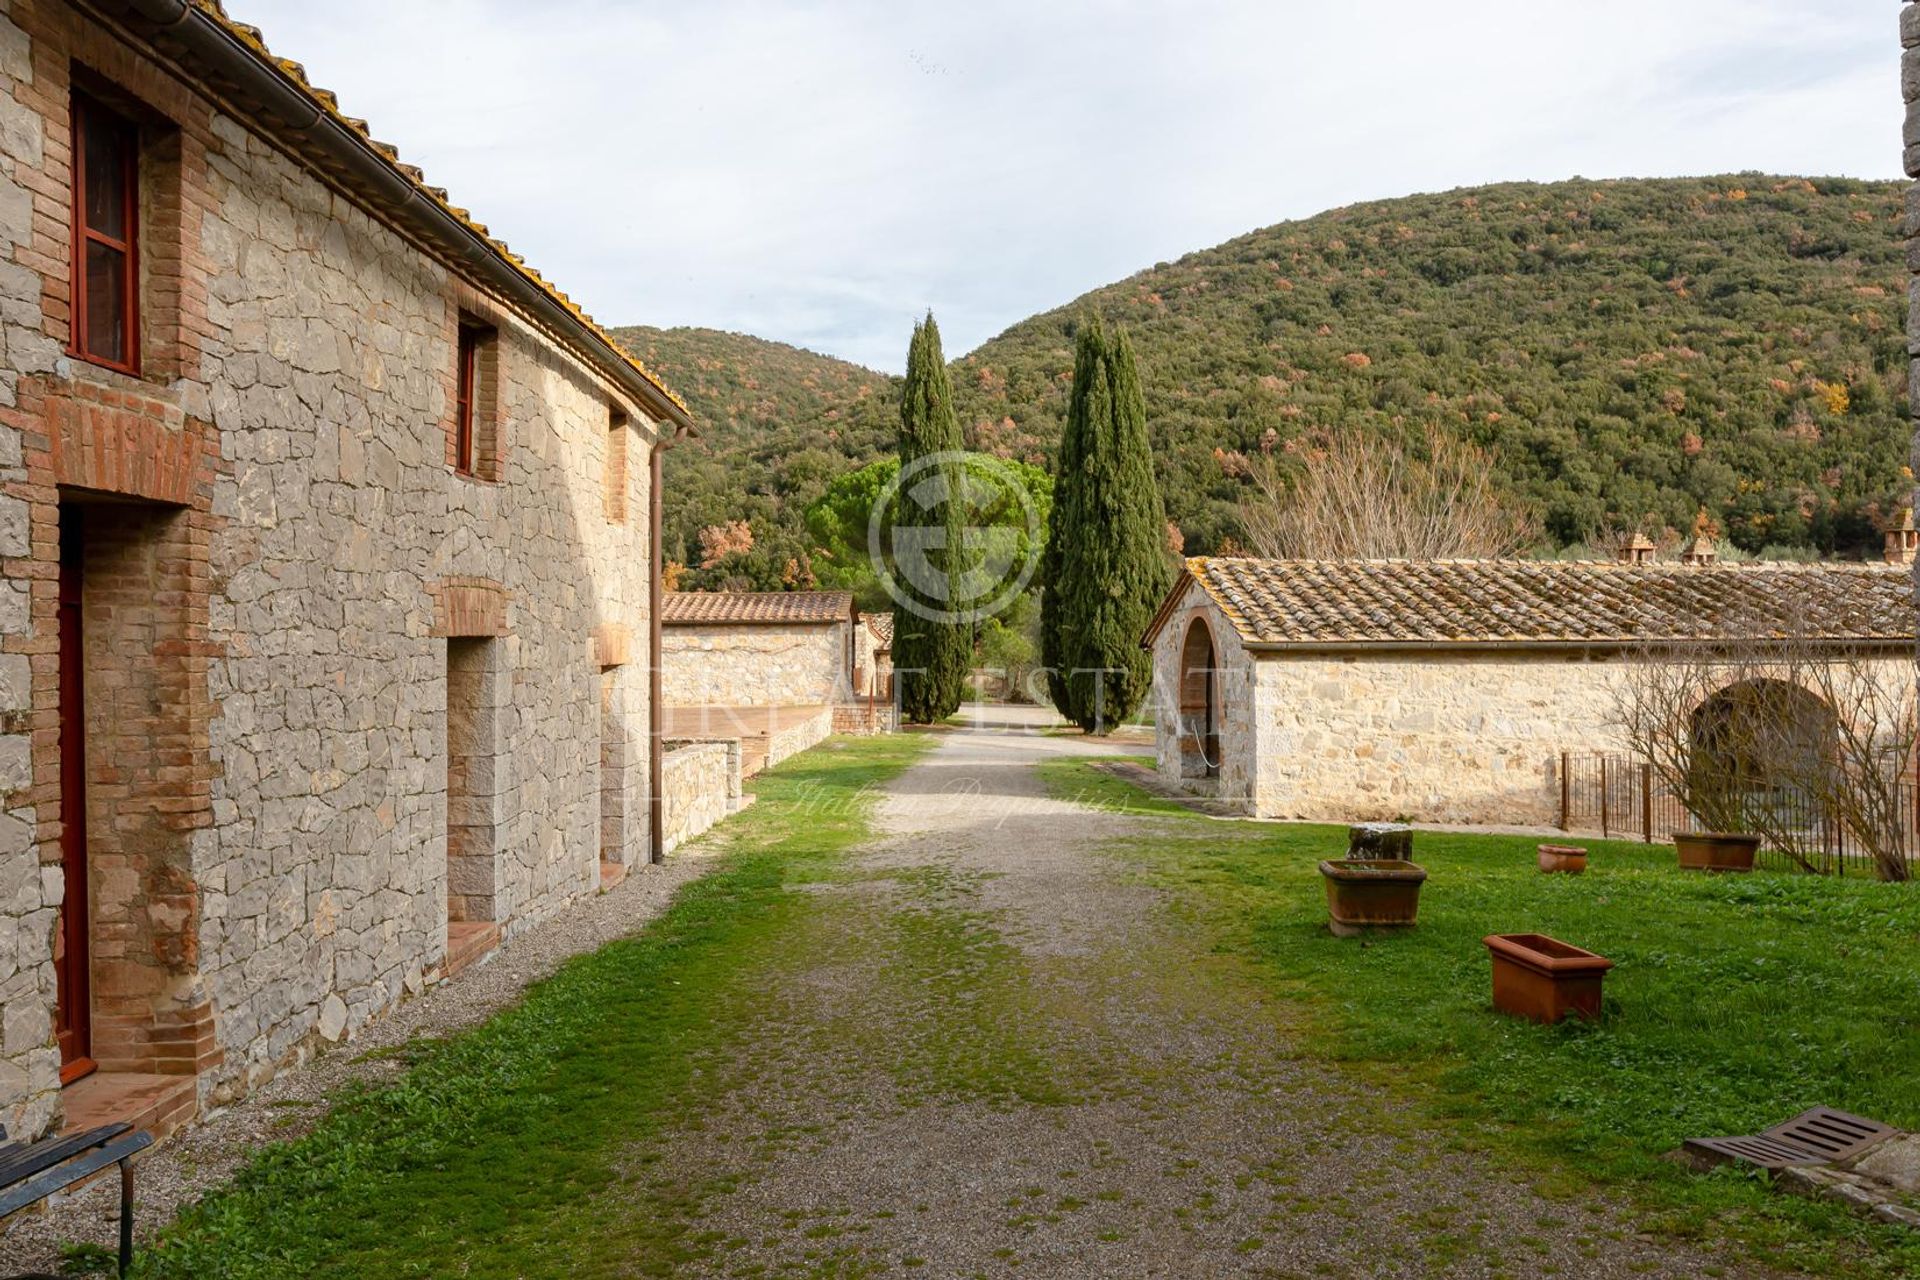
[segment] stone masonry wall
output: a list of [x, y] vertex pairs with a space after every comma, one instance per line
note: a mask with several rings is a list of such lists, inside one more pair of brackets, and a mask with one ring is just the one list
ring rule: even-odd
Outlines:
[[1466, 656], [1439, 654], [1399, 657], [1262, 657], [1257, 662], [1253, 714], [1261, 740], [1252, 811], [1261, 816], [1348, 822], [1408, 817], [1419, 822], [1549, 826], [1558, 821], [1558, 760], [1561, 750], [1624, 752], [1628, 745], [1612, 727], [1616, 664], [1550, 654]]
[[849, 621], [827, 625], [673, 625], [664, 628], [663, 698], [671, 706], [787, 706], [826, 705], [846, 696], [851, 685], [847, 666]]
[[664, 847], [668, 853], [714, 826], [733, 812], [741, 795], [741, 751], [739, 741], [713, 741], [675, 747], [664, 755], [662, 763]]
[[[43, 1129], [57, 1112], [57, 1056], [48, 1036], [53, 925], [62, 894], [58, 846], [52, 605], [58, 507], [76, 481], [187, 513], [179, 562], [190, 604], [178, 668], [191, 682], [181, 753], [194, 771], [176, 793], [201, 806], [170, 826], [179, 851], [164, 879], [115, 896], [105, 911], [131, 911], [168, 976], [143, 998], [155, 1023], [205, 1012], [219, 1051], [200, 1060], [203, 1099], [240, 1091], [431, 982], [445, 953], [448, 909], [448, 645], [471, 632], [447, 584], [495, 603], [484, 633], [499, 675], [498, 752], [489, 781], [497, 870], [489, 908], [507, 936], [596, 888], [607, 739], [625, 738], [627, 773], [645, 788], [646, 680], [615, 680], [604, 712], [596, 628], [646, 634], [646, 466], [626, 467], [624, 502], [608, 494], [611, 411], [626, 414], [639, 438], [618, 445], [643, 458], [652, 426], [572, 357], [68, 6], [49, 0], [0, 0], [0, 797], [0, 1117], [16, 1135]], [[157, 176], [142, 205], [144, 379], [113, 373], [66, 355], [68, 80], [77, 62], [138, 103]], [[483, 480], [457, 475], [448, 464], [456, 330], [464, 314], [496, 329]], [[116, 811], [132, 831], [163, 809], [168, 784], [157, 774]], [[629, 863], [645, 861], [645, 794], [626, 805], [626, 839], [606, 842]]]
[[833, 733], [834, 716], [832, 710], [823, 708], [820, 712], [769, 735], [763, 768], [771, 768], [788, 758], [824, 741]]

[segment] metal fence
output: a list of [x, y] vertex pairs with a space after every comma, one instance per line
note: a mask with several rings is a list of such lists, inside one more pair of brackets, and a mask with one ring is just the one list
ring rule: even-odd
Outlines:
[[[1558, 760], [1561, 830], [1600, 833], [1603, 838], [1638, 840], [1651, 843], [1669, 840], [1673, 832], [1699, 830], [1702, 826], [1655, 776], [1651, 766], [1630, 756], [1562, 752]], [[1784, 789], [1755, 789], [1747, 803], [1767, 809], [1772, 829], [1794, 831], [1795, 853], [1827, 874], [1874, 876], [1874, 858], [1847, 824], [1838, 821], [1811, 796]], [[1920, 858], [1920, 795], [1910, 779], [1899, 787], [1896, 808], [1901, 843], [1909, 860]], [[1788, 870], [1801, 869], [1801, 863], [1780, 848], [1763, 848], [1757, 858], [1761, 864]]]

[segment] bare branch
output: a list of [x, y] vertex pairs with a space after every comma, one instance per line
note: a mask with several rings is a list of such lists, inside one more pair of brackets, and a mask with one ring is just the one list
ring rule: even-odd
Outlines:
[[1291, 467], [1274, 455], [1260, 455], [1245, 462], [1251, 489], [1240, 510], [1250, 548], [1259, 556], [1282, 559], [1398, 558], [1417, 559], [1494, 558], [1516, 554], [1537, 542], [1540, 527], [1530, 514], [1514, 505], [1494, 482], [1495, 458], [1489, 451], [1435, 429], [1428, 433], [1424, 453], [1416, 457], [1388, 437], [1356, 430], [1325, 433], [1295, 457]]

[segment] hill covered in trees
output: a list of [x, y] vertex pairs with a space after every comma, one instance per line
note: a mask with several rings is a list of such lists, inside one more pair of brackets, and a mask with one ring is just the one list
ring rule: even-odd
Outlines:
[[[693, 569], [685, 584], [714, 587], [730, 576], [764, 589], [803, 585], [809, 548], [803, 512], [834, 477], [892, 451], [898, 423], [898, 379], [863, 367], [781, 343], [711, 329], [634, 327], [613, 330], [615, 338], [641, 358], [689, 403], [702, 435], [669, 451], [665, 463], [664, 545], [667, 558]], [[700, 570], [704, 559], [715, 559], [713, 568]]]
[[[1418, 441], [1435, 425], [1498, 450], [1505, 484], [1536, 510], [1553, 544], [1574, 544], [1611, 525], [1690, 531], [1701, 512], [1742, 549], [1797, 548], [1828, 554], [1869, 553], [1879, 542], [1873, 523], [1908, 492], [1900, 184], [1742, 175], [1711, 178], [1508, 184], [1362, 204], [1261, 230], [1142, 272], [1017, 325], [952, 364], [962, 426], [974, 448], [1041, 462], [1056, 443], [1067, 402], [1075, 320], [1088, 310], [1129, 329], [1138, 355], [1166, 507], [1194, 552], [1233, 545], [1247, 458], [1302, 447], [1316, 429], [1356, 425]], [[861, 369], [737, 336], [675, 330], [636, 348], [688, 397], [710, 430], [703, 460], [684, 464], [667, 501], [705, 524], [750, 513], [768, 563], [730, 562], [734, 575], [764, 578], [805, 547], [799, 516], [834, 467], [864, 461], [889, 446], [893, 410], [889, 380]]]

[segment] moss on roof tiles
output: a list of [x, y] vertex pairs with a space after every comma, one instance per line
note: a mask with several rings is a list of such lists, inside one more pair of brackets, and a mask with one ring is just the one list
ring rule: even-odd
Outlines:
[[1282, 561], [1202, 557], [1188, 561], [1188, 571], [1246, 643], [1281, 645], [1608, 643], [1721, 639], [1738, 633], [1891, 642], [1915, 639], [1914, 583], [1907, 568], [1868, 564], [1769, 565], [1572, 563], [1545, 561]]

